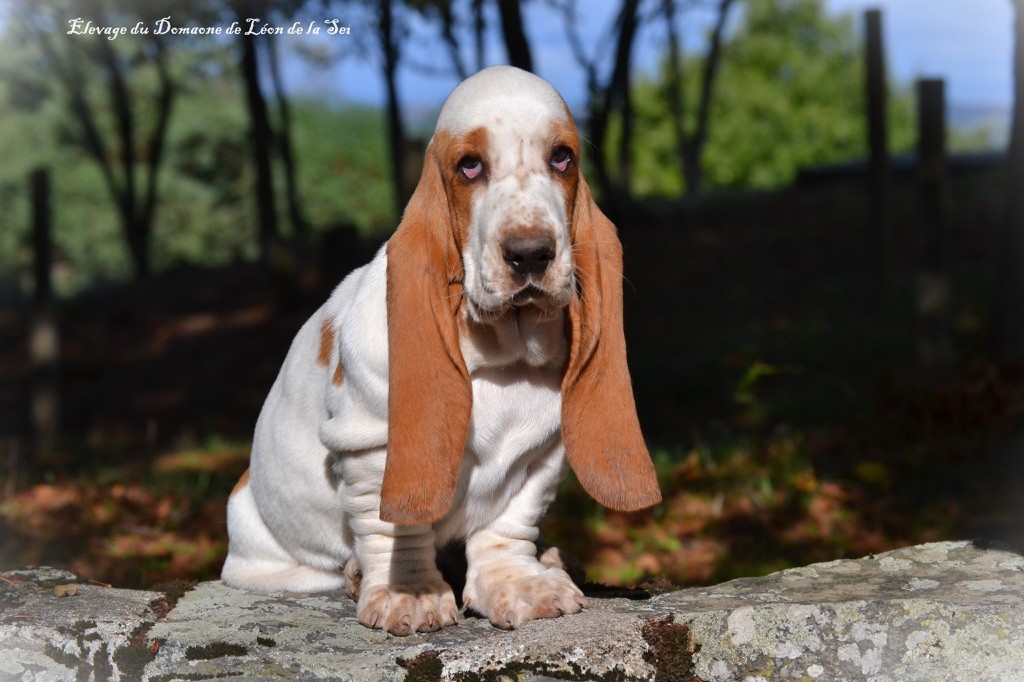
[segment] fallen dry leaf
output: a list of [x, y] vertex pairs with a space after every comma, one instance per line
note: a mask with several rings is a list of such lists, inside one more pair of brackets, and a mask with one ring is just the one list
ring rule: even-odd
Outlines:
[[63, 584], [59, 585], [54, 585], [53, 592], [56, 597], [74, 596], [77, 594], [78, 588], [77, 584]]

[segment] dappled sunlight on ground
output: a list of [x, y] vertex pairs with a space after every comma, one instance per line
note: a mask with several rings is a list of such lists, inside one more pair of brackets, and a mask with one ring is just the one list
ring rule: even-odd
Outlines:
[[191, 449], [162, 455], [154, 460], [148, 473], [141, 476], [137, 468], [107, 469], [93, 476], [32, 485], [0, 502], [0, 557], [4, 568], [23, 565], [50, 565], [68, 568], [89, 579], [121, 586], [149, 586], [166, 580], [216, 577], [226, 552], [225, 506], [227, 493], [248, 462], [248, 447], [231, 445], [208, 450]]
[[[659, 460], [659, 469], [665, 501], [650, 512], [635, 514], [603, 513], [588, 501], [576, 482], [568, 481], [541, 529], [547, 539], [577, 555], [588, 568], [589, 579], [612, 584], [640, 583], [660, 575], [677, 584], [702, 584], [747, 575], [755, 575], [809, 562], [861, 556], [901, 546], [947, 537], [957, 516], [954, 509], [944, 508], [922, 524], [928, 510], [901, 508], [900, 502], [871, 484], [854, 481], [819, 481], [804, 452], [796, 452], [791, 437], [759, 452], [738, 448], [718, 453], [720, 461], [691, 451], [682, 461]], [[590, 517], [584, 520], [574, 508], [587, 507]]]

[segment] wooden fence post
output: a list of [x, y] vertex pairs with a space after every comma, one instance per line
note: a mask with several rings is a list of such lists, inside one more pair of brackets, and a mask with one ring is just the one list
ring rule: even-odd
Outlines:
[[953, 358], [953, 349], [951, 325], [949, 264], [951, 235], [946, 152], [946, 132], [945, 85], [943, 79], [920, 79], [917, 84], [918, 114], [918, 184], [921, 220], [921, 257], [918, 268], [916, 297], [919, 320], [919, 356], [923, 366], [929, 371], [940, 371], [950, 366]]
[[891, 294], [895, 276], [895, 261], [891, 219], [889, 206], [891, 194], [891, 169], [888, 145], [887, 116], [887, 91], [884, 46], [882, 30], [882, 12], [878, 10], [867, 10], [864, 15], [866, 46], [866, 93], [869, 158], [869, 169], [867, 182], [869, 198], [869, 217], [868, 234], [871, 241], [871, 254], [877, 269], [876, 284], [885, 298]]
[[41, 168], [33, 171], [29, 178], [32, 212], [32, 231], [34, 290], [29, 327], [30, 381], [31, 422], [36, 464], [51, 464], [58, 433], [59, 401], [59, 338], [56, 309], [51, 280], [52, 253], [50, 195], [50, 178], [48, 169]]
[[1012, 62], [1014, 75], [1013, 83], [1014, 99], [1006, 176], [1006, 219], [996, 270], [994, 300], [994, 339], [998, 360], [1009, 363], [1021, 363], [1024, 359], [1024, 0], [1015, 0], [1014, 43]]

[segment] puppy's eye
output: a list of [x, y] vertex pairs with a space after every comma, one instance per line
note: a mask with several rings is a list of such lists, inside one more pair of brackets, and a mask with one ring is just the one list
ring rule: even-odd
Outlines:
[[554, 150], [550, 162], [552, 167], [559, 172], [565, 172], [571, 164], [572, 158], [572, 152], [566, 147], [562, 146]]
[[474, 179], [482, 173], [483, 167], [481, 159], [474, 156], [466, 156], [459, 161], [458, 168], [468, 179]]

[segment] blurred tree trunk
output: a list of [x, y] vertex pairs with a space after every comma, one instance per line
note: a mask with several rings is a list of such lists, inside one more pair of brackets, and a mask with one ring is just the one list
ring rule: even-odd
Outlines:
[[882, 297], [888, 297], [891, 293], [896, 274], [890, 213], [891, 179], [891, 167], [888, 145], [887, 94], [885, 59], [882, 26], [882, 11], [877, 9], [865, 11], [866, 95], [866, 112], [868, 127], [869, 164], [868, 175], [869, 215], [868, 231], [874, 266], [877, 270], [876, 284]]
[[[149, 43], [153, 50], [153, 61], [157, 74], [156, 120], [147, 137], [138, 126], [134, 114], [131, 88], [128, 82], [128, 71], [133, 68], [130, 60], [117, 53], [109, 40], [101, 39], [70, 52], [54, 43], [49, 31], [41, 30], [34, 33], [46, 59], [47, 67], [62, 87], [79, 133], [77, 142], [98, 165], [118, 215], [135, 276], [140, 279], [147, 279], [151, 273], [149, 242], [156, 211], [160, 171], [163, 165], [167, 134], [177, 88], [169, 70], [166, 47], [158, 36], [149, 36]], [[109, 145], [97, 116], [97, 110], [88, 102], [87, 91], [90, 68], [100, 70], [109, 94], [109, 105], [113, 115], [116, 143]], [[137, 165], [143, 156], [145, 173], [141, 177]], [[26, 18], [26, 25], [34, 25]]]
[[455, 33], [456, 21], [451, 2], [440, 2], [438, 6], [440, 17], [442, 39], [449, 53], [449, 57], [456, 74], [460, 80], [465, 79], [469, 74], [461, 55], [460, 46]]
[[525, 33], [519, 0], [497, 0], [504, 40], [506, 47], [509, 63], [513, 66], [533, 72], [533, 65], [530, 47]]
[[607, 129], [608, 125], [606, 103], [601, 89], [595, 84], [590, 87], [589, 108], [589, 135], [593, 148], [591, 159], [599, 191], [614, 220], [616, 211], [614, 206], [616, 190], [612, 181], [603, 150], [603, 142], [607, 135]]
[[681, 145], [681, 151], [684, 175], [688, 193], [694, 195], [702, 193], [704, 189], [704, 181], [702, 163], [703, 152], [707, 142], [711, 107], [716, 79], [720, 68], [724, 30], [730, 8], [734, 5], [734, 0], [720, 0], [716, 23], [709, 38], [708, 51], [704, 58], [700, 98], [693, 132], [684, 138]]
[[136, 157], [134, 117], [126, 83], [119, 59], [107, 41], [98, 41], [98, 46], [109, 75], [110, 99], [116, 122], [116, 129], [123, 156], [128, 160], [123, 167], [123, 189], [118, 198], [118, 206], [125, 229], [127, 243], [139, 277], [146, 278], [151, 273], [146, 245], [148, 236], [139, 221], [136, 206], [137, 196], [135, 166], [133, 161]]
[[[629, 73], [633, 46], [637, 29], [639, 0], [625, 0], [617, 19], [617, 39], [612, 73], [603, 88], [597, 84], [596, 69], [592, 61], [588, 69], [588, 82], [590, 86], [590, 138], [596, 148], [592, 158], [597, 181], [606, 210], [613, 220], [621, 219], [629, 200], [628, 164], [632, 154], [628, 150], [624, 160], [621, 154], [631, 143], [632, 114], [629, 93]], [[614, 179], [608, 165], [606, 150], [610, 119], [616, 110], [621, 114], [623, 139], [620, 148], [620, 164], [617, 175]]]
[[606, 113], [604, 106], [606, 102], [605, 91], [600, 82], [597, 65], [598, 58], [589, 56], [583, 46], [583, 42], [577, 29], [576, 0], [564, 0], [560, 7], [568, 46], [574, 58], [585, 73], [588, 94], [587, 131], [593, 152], [590, 156], [596, 178], [596, 186], [609, 212], [614, 214], [614, 206], [610, 203], [614, 197], [614, 191], [601, 146], [607, 127]]
[[[684, 179], [686, 165], [683, 151], [686, 139], [685, 120], [685, 84], [683, 70], [683, 52], [676, 25], [676, 0], [662, 0], [662, 14], [666, 25], [668, 61], [667, 88], [673, 133], [675, 139], [681, 167], [684, 171]], [[689, 192], [691, 188], [688, 181], [685, 188]]]
[[249, 133], [252, 158], [256, 174], [255, 188], [260, 259], [266, 265], [274, 264], [279, 238], [271, 162], [270, 147], [272, 134], [265, 97], [259, 82], [259, 58], [255, 38], [245, 30], [247, 18], [261, 16], [250, 1], [237, 4], [236, 11], [238, 20], [242, 27], [240, 68], [243, 80], [250, 125]]
[[679, 40], [675, 25], [675, 5], [673, 0], [663, 0], [663, 13], [669, 34], [669, 90], [670, 106], [675, 119], [674, 124], [679, 159], [683, 172], [686, 193], [691, 196], [702, 193], [704, 189], [702, 161], [704, 150], [708, 139], [710, 115], [716, 81], [721, 65], [726, 25], [736, 0], [718, 0], [715, 23], [708, 37], [707, 51], [703, 59], [701, 88], [692, 132], [688, 133], [685, 118], [685, 75], [683, 71], [683, 55], [678, 46]]
[[485, 60], [485, 44], [486, 18], [484, 12], [484, 0], [472, 0], [473, 27], [475, 62], [475, 68], [478, 71], [484, 68]]
[[1013, 57], [1014, 71], [1014, 101], [1007, 169], [1007, 218], [1000, 253], [999, 271], [997, 275], [995, 340], [998, 355], [1003, 361], [1016, 362], [1024, 360], [1024, 0], [1010, 0], [1015, 6], [1015, 44]]
[[619, 164], [616, 182], [618, 191], [627, 202], [631, 196], [631, 185], [630, 181], [632, 162], [633, 126], [633, 109], [631, 95], [631, 72], [633, 48], [638, 27], [639, 0], [624, 0], [620, 16], [619, 33], [616, 49], [614, 68], [606, 93], [605, 111], [609, 112], [617, 110], [620, 114], [621, 132], [619, 143]]
[[148, 244], [157, 206], [159, 173], [162, 168], [172, 108], [176, 93], [176, 88], [169, 71], [165, 46], [161, 39], [154, 37], [153, 42], [156, 52], [155, 61], [159, 78], [160, 86], [158, 97], [157, 125], [150, 139], [149, 152], [147, 159], [147, 181], [143, 202], [141, 222], [144, 239], [141, 246], [147, 276], [149, 272]]
[[922, 79], [917, 82], [918, 104], [918, 178], [921, 212], [922, 257], [917, 278], [917, 305], [919, 320], [919, 355], [922, 365], [931, 372], [943, 372], [951, 366], [953, 357], [950, 272], [951, 228], [946, 139], [947, 135], [945, 85], [942, 79]]
[[381, 0], [379, 15], [379, 34], [383, 56], [383, 72], [387, 94], [386, 113], [388, 142], [392, 165], [392, 181], [394, 189], [397, 215], [400, 216], [414, 189], [406, 183], [406, 151], [408, 147], [402, 121], [401, 108], [396, 79], [397, 70], [400, 57], [397, 40], [393, 0]]
[[29, 353], [30, 357], [30, 410], [35, 462], [44, 465], [51, 464], [59, 431], [59, 367], [60, 345], [56, 306], [51, 282], [52, 262], [52, 229], [50, 193], [50, 177], [48, 169], [37, 169], [31, 173], [29, 182], [32, 208], [32, 229], [34, 290], [30, 323]]
[[274, 92], [280, 123], [276, 139], [284, 170], [287, 207], [288, 214], [295, 238], [302, 250], [308, 247], [310, 238], [308, 222], [303, 212], [299, 195], [292, 139], [293, 124], [290, 107], [283, 85], [277, 48], [278, 37], [271, 35], [267, 37], [267, 44], [271, 77], [273, 82]]

